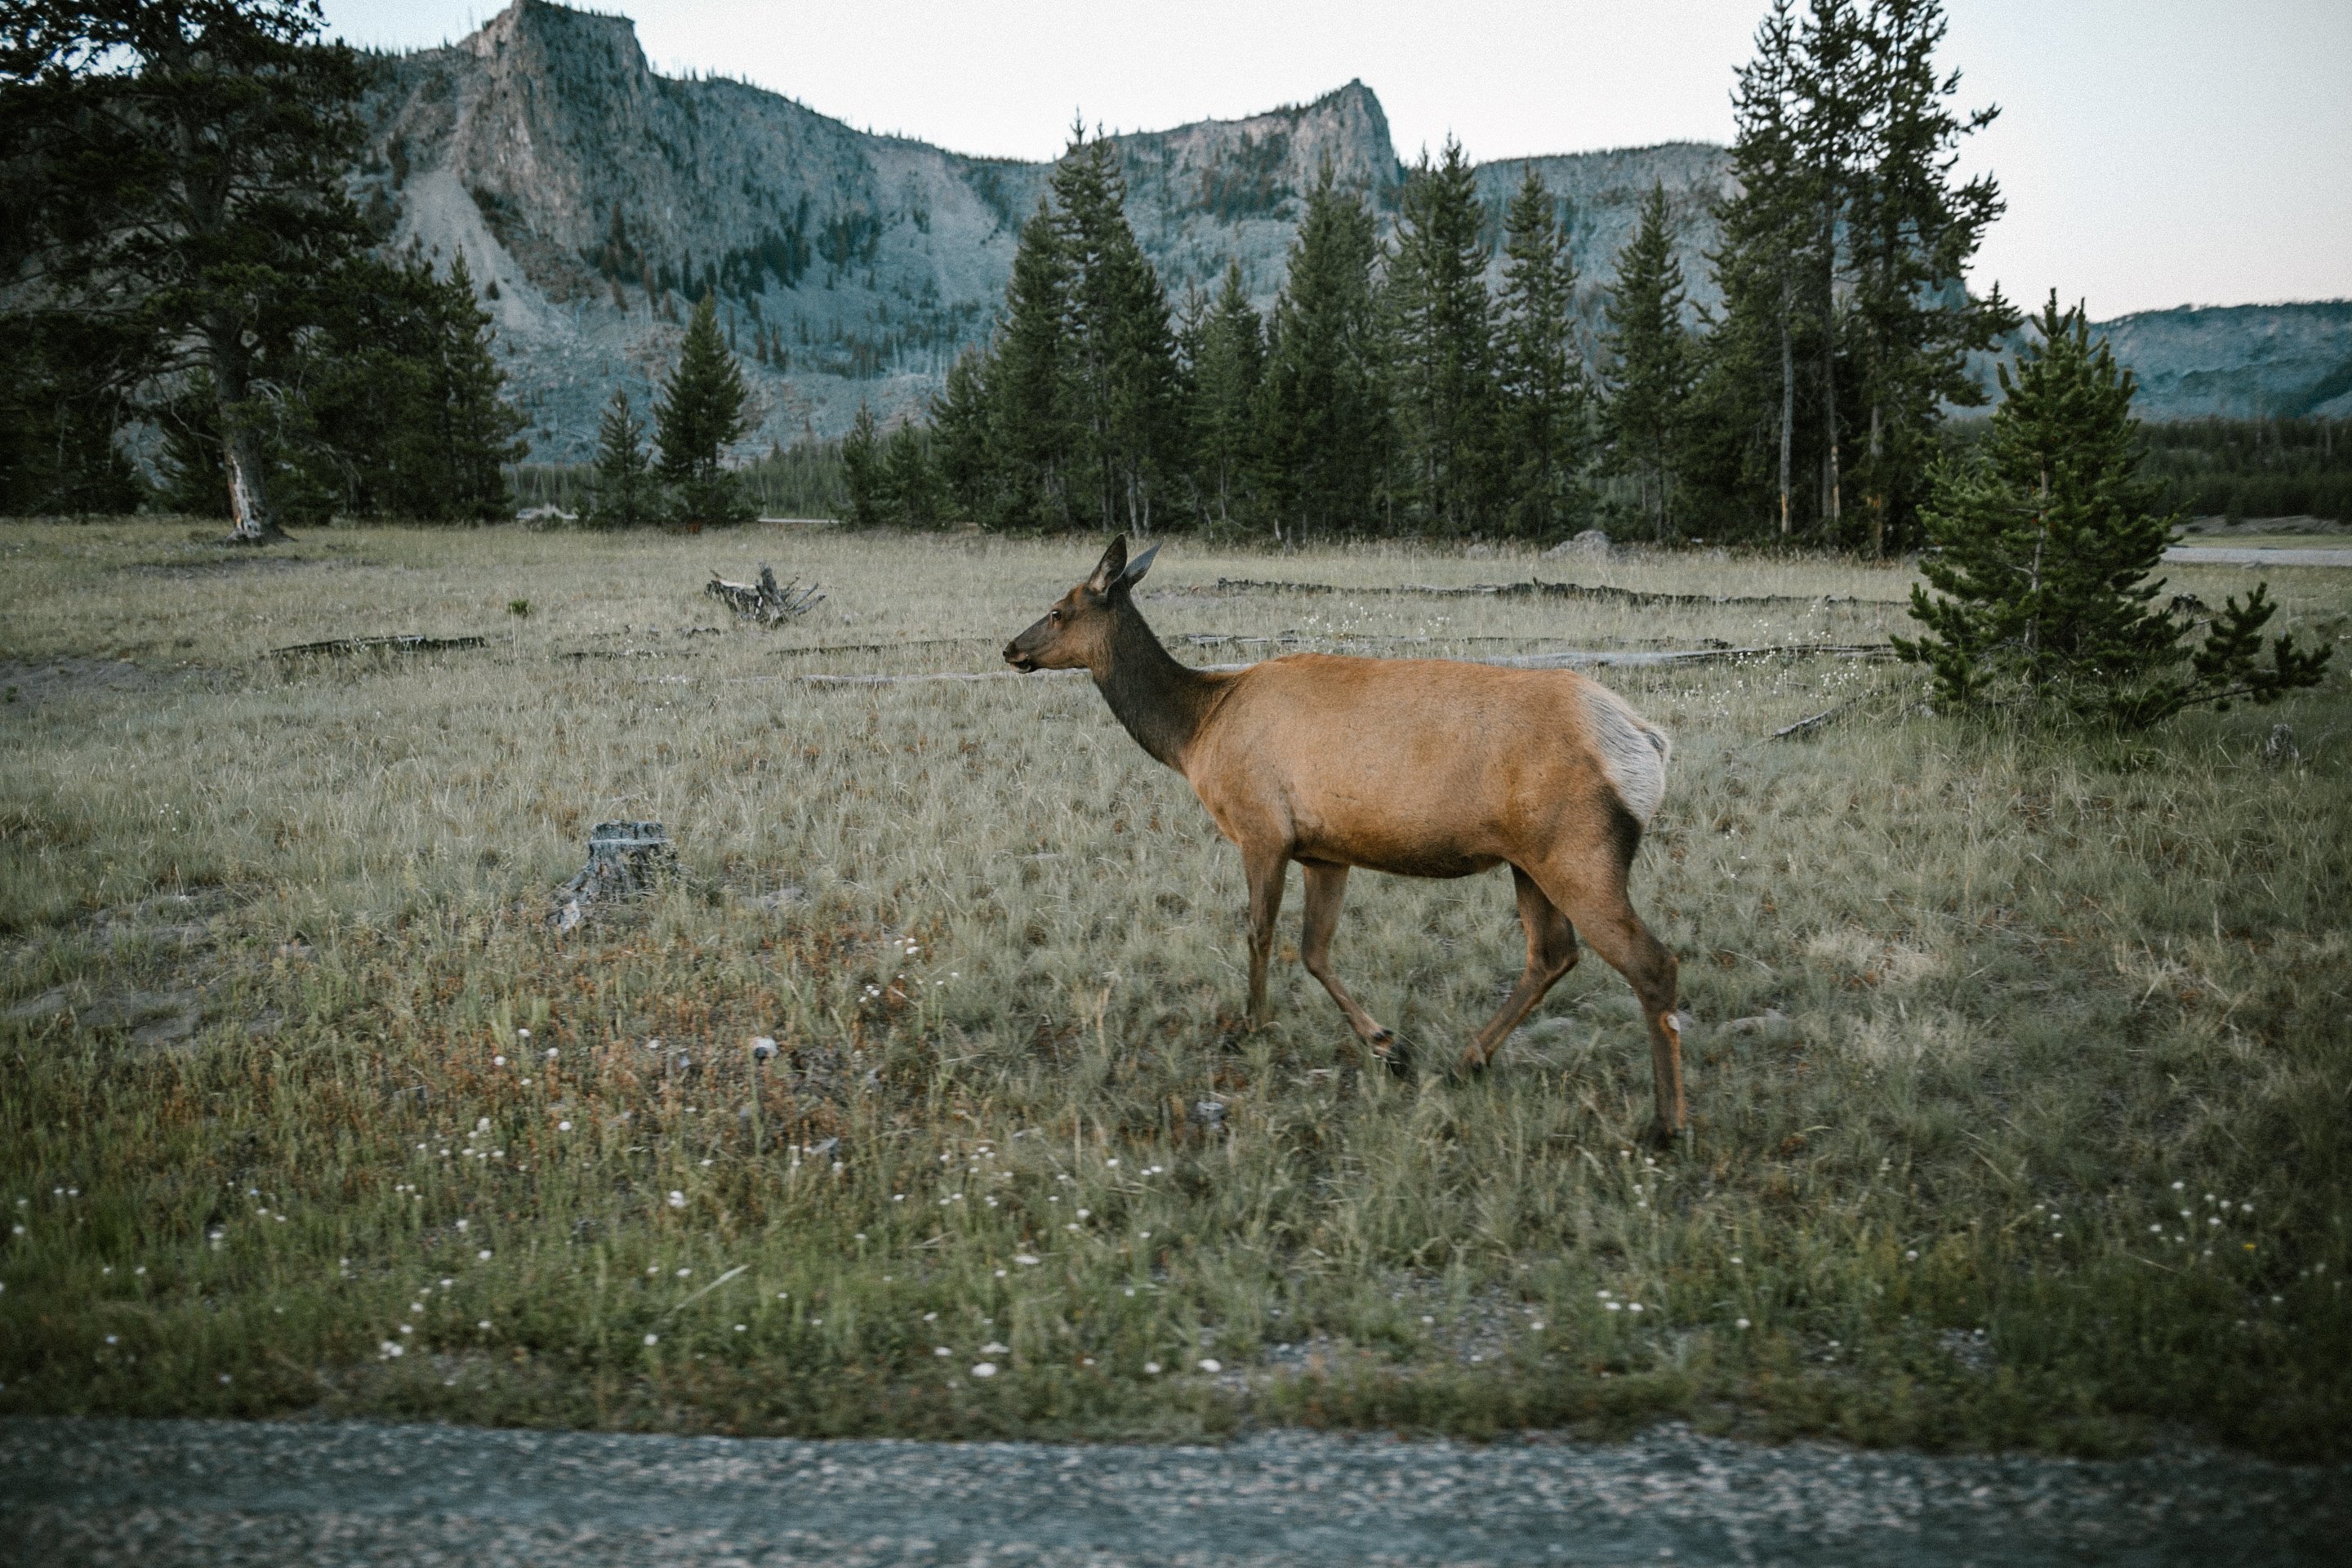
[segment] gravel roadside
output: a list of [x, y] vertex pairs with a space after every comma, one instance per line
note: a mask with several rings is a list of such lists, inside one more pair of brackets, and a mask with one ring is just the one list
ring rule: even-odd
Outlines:
[[2352, 1531], [2352, 1471], [2284, 1467], [2195, 1449], [2113, 1463], [1862, 1452], [1820, 1444], [1750, 1446], [1666, 1425], [1622, 1445], [1528, 1440], [1482, 1447], [1284, 1432], [1213, 1448], [705, 1438], [362, 1425], [13, 1418], [0, 1421], [0, 1563], [85, 1565], [376, 1564], [752, 1565], [1134, 1565], [1635, 1563], [1861, 1565], [2214, 1564], [2330, 1563]]

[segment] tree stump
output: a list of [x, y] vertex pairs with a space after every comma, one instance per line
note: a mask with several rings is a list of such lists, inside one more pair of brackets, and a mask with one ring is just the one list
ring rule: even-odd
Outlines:
[[813, 584], [803, 588], [796, 580], [780, 586], [772, 568], [762, 563], [757, 583], [729, 582], [714, 572], [705, 592], [727, 604], [737, 615], [770, 627], [806, 613], [825, 596]]
[[586, 866], [559, 890], [549, 920], [559, 932], [567, 932], [583, 924], [599, 903], [634, 899], [650, 891], [659, 880], [676, 869], [676, 857], [661, 822], [603, 822], [593, 828], [588, 841], [589, 858]]

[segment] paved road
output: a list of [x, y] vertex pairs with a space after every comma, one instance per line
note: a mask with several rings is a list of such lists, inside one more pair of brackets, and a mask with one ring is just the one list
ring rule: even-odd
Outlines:
[[2253, 565], [2352, 566], [2352, 548], [2303, 547], [2175, 546], [2166, 549], [2163, 559], [2168, 563]]
[[1858, 1452], [1812, 1443], [1762, 1448], [1664, 1426], [1623, 1446], [1518, 1441], [1485, 1447], [1283, 1433], [1216, 1448], [739, 1440], [337, 1424], [98, 1421], [0, 1419], [0, 1562], [56, 1565], [438, 1564], [657, 1568], [674, 1564], [1084, 1568], [1321, 1564], [1760, 1564], [1845, 1565], [2266, 1564], [2336, 1562], [2352, 1531], [2352, 1469], [2299, 1469], [2198, 1451], [2111, 1464]]

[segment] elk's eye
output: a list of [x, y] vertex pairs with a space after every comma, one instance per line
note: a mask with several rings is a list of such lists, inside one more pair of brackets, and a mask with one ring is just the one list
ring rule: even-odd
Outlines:
[[1062, 611], [1057, 607], [1049, 610], [1047, 617], [1048, 622], [1058, 623], [1062, 618]]

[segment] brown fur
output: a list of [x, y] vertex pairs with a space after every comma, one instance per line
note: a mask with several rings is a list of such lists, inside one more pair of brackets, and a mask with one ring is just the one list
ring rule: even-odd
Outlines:
[[[1677, 963], [1643, 925], [1626, 897], [1627, 871], [1643, 824], [1616, 783], [1606, 738], [1636, 722], [1613, 695], [1572, 671], [1509, 669], [1446, 660], [1383, 660], [1301, 653], [1228, 673], [1191, 670], [1168, 656], [1134, 606], [1130, 591], [1150, 558], [1128, 565], [1124, 539], [1115, 541], [1094, 573], [1004, 649], [1017, 668], [1086, 668], [1138, 743], [1187, 777], [1221, 832], [1240, 849], [1250, 892], [1250, 1022], [1264, 1020], [1267, 966], [1288, 861], [1301, 862], [1307, 883], [1302, 958], [1375, 1054], [1401, 1068], [1402, 1046], [1357, 1003], [1328, 968], [1328, 946], [1350, 868], [1449, 879], [1510, 865], [1528, 946], [1527, 967], [1516, 989], [1462, 1053], [1462, 1069], [1482, 1070], [1505, 1037], [1577, 962], [1576, 931], [1634, 987], [1649, 1026], [1657, 1103], [1654, 1135], [1670, 1141], [1686, 1128], [1675, 1007]], [[1622, 716], [1612, 731], [1595, 715], [1604, 705]]]

